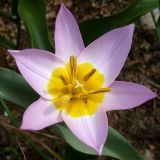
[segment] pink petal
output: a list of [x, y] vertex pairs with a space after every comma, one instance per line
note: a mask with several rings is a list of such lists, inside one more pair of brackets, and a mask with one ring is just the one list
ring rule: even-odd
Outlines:
[[83, 142], [97, 151], [97, 152], [100, 156], [102, 153], [103, 146], [107, 137], [108, 131], [108, 122], [106, 112], [105, 114], [104, 110], [100, 110], [102, 111], [99, 111], [93, 115], [89, 116], [82, 116], [78, 118], [73, 118], [66, 114], [64, 110], [62, 113], [62, 117], [64, 121], [71, 131]]
[[119, 81], [115, 81], [110, 87], [112, 88], [112, 91], [106, 94], [105, 100], [104, 102], [105, 110], [107, 111], [116, 110], [120, 110], [129, 109], [140, 105], [147, 101], [156, 97], [157, 95], [151, 91], [151, 90], [144, 86], [139, 84], [128, 82]]
[[134, 24], [133, 24], [120, 28], [114, 30], [105, 34], [101, 37], [96, 40], [87, 47], [82, 52], [78, 57], [78, 60], [81, 64], [81, 62], [85, 62], [87, 61], [95, 65], [95, 67], [101, 70], [101, 72], [103, 72], [106, 78], [106, 87], [108, 86], [115, 80], [124, 64], [128, 55], [129, 51], [131, 47], [132, 40], [134, 28]]
[[57, 16], [55, 30], [55, 41], [56, 55], [61, 58], [65, 61], [68, 61], [70, 56], [72, 55], [77, 56], [81, 51], [84, 47], [83, 41], [80, 33], [78, 25], [75, 19], [71, 13], [65, 6], [62, 2], [62, 4], [60, 10]]
[[29, 106], [25, 112], [23, 116], [23, 120], [22, 122], [21, 129], [28, 130], [40, 130], [51, 125], [62, 121], [60, 114], [60, 113], [51, 103], [51, 101], [46, 100], [42, 98], [40, 98]]
[[37, 49], [25, 49], [27, 50], [17, 51], [9, 50], [9, 52], [15, 59], [17, 65], [21, 73], [26, 80], [36, 92], [40, 94], [43, 97], [47, 98], [51, 98], [47, 90], [47, 84], [52, 72], [54, 68], [60, 65], [63, 65], [63, 62], [58, 58], [56, 56], [49, 52]]

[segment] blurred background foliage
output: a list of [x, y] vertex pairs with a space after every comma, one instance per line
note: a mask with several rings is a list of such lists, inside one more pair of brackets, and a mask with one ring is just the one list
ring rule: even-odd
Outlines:
[[[24, 110], [28, 105], [39, 97], [29, 86], [19, 73], [12, 58], [7, 53], [7, 48], [13, 49], [38, 48], [54, 52], [54, 42], [53, 38], [55, 18], [59, 8], [61, 1], [59, 0], [0, 0], [0, 90], [0, 155], [0, 160], [7, 160], [22, 159], [37, 160], [41, 159], [48, 160], [52, 159], [59, 160], [103, 160], [108, 159], [112, 160], [116, 159], [125, 160], [141, 160], [145, 159], [152, 160], [156, 160], [160, 159], [160, 154], [158, 141], [160, 137], [160, 111], [158, 107], [160, 104], [159, 100], [153, 100], [145, 104], [140, 108], [129, 111], [122, 111], [109, 113], [109, 119], [112, 126], [109, 130], [109, 137], [104, 148], [104, 157], [97, 157], [92, 149], [83, 144], [68, 130], [64, 124], [55, 125], [40, 132], [26, 132], [19, 130], [19, 127]], [[78, 1], [65, 0], [66, 4], [76, 17], [79, 23], [80, 29], [86, 45], [94, 40], [101, 35], [115, 28], [134, 22], [136, 27], [132, 49], [126, 64], [118, 79], [136, 82], [146, 85], [156, 92], [159, 92], [160, 73], [158, 59], [160, 56], [160, 27], [159, 8], [159, 0], [102, 0], [98, 1], [94, 0], [76, 0]], [[129, 143], [129, 142], [137, 148], [137, 152]], [[121, 132], [130, 142], [120, 135]], [[119, 132], [112, 128], [116, 128]]]

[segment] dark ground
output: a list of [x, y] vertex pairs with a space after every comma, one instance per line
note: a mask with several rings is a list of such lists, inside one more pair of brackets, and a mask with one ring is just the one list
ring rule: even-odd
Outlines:
[[[118, 130], [123, 135], [138, 149], [140, 153], [145, 154], [148, 158], [148, 160], [160, 160], [160, 103], [159, 98], [148, 102], [137, 108], [125, 111], [115, 111], [109, 113], [109, 119], [110, 125]], [[127, 61], [118, 79], [123, 80], [140, 83], [147, 86], [157, 93], [159, 93], [160, 85], [160, 44], [156, 39], [155, 30], [143, 25], [138, 20], [136, 27], [133, 42], [132, 48]], [[68, 1], [67, 5], [71, 10], [78, 20], [81, 21], [95, 17], [99, 17], [111, 15], [115, 13], [123, 8], [132, 1], [130, 0], [102, 0], [97, 2], [96, 0], [77, 0], [76, 2], [74, 1]], [[8, 129], [8, 127], [4, 125], [0, 125], [0, 147], [8, 146], [12, 146], [18, 148], [15, 138], [11, 137], [11, 135], [14, 135], [14, 129]], [[16, 26], [4, 18], [0, 18], [0, 34], [5, 36], [10, 39], [16, 42]], [[49, 27], [52, 33], [54, 27], [55, 17], [59, 7], [60, 2], [57, 0], [47, 0], [47, 18], [49, 23]], [[16, 69], [16, 68], [11, 58], [7, 54], [6, 50], [1, 47], [0, 50], [0, 66], [5, 68]], [[25, 29], [22, 24], [21, 33], [20, 48], [26, 48], [29, 46]], [[0, 0], [0, 8], [9, 12], [10, 8], [8, 2], [4, 0]], [[11, 125], [7, 117], [3, 117], [4, 113], [0, 107], [0, 122]], [[28, 147], [24, 142], [20, 142], [23, 147], [25, 151], [26, 155], [34, 154]], [[2, 156], [4, 159], [14, 159], [14, 156], [11, 154], [4, 154], [0, 153], [0, 160]], [[13, 113], [21, 119], [22, 113], [13, 109]], [[41, 141], [44, 141], [43, 137]], [[31, 157], [26, 159], [32, 159]]]

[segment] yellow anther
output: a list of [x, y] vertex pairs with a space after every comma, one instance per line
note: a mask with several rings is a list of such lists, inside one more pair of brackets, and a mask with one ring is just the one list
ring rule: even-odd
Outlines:
[[101, 89], [97, 89], [89, 91], [88, 94], [94, 94], [99, 93], [103, 93], [111, 91], [111, 88], [99, 88]]
[[71, 96], [69, 95], [65, 95], [61, 96], [60, 98], [58, 98], [56, 102], [58, 106], [62, 106], [70, 102]]
[[91, 71], [84, 76], [83, 81], [87, 82], [86, 81], [96, 72], [96, 69], [92, 69]]
[[64, 85], [67, 85], [68, 83], [64, 76], [60, 75], [60, 79], [61, 79]]
[[74, 56], [70, 56], [70, 67], [71, 77], [72, 79], [76, 78], [77, 74], [77, 61], [75, 57]]
[[86, 104], [87, 102], [87, 98], [89, 97], [85, 94], [81, 94], [80, 97]]

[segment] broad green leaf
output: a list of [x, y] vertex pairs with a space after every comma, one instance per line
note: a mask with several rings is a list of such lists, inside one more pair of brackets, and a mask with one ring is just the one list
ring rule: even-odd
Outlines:
[[[104, 144], [103, 155], [119, 159], [120, 160], [143, 160], [143, 159], [138, 153], [127, 141], [123, 136], [114, 129], [111, 127], [109, 127], [109, 134], [105, 146]], [[62, 125], [57, 124], [56, 127], [61, 136], [65, 139], [68, 144], [69, 144], [75, 149], [79, 151], [84, 153], [96, 155], [96, 152], [91, 148], [86, 145], [76, 138], [68, 128]]]
[[45, 49], [43, 50], [53, 51], [53, 47], [49, 38], [48, 32], [47, 21], [46, 23], [45, 12], [45, 5], [44, 0], [20, 0], [18, 10], [19, 10], [19, 14], [21, 18], [24, 22], [28, 30], [30, 36], [31, 42], [32, 47], [34, 48]]
[[17, 73], [13, 71], [7, 69], [1, 68], [0, 69], [0, 97], [11, 102], [20, 106], [24, 108], [28, 107], [29, 103], [30, 104], [38, 98], [38, 96], [33, 90], [22, 77]]
[[4, 47], [5, 48], [16, 49], [16, 45], [12, 42], [4, 37], [0, 35], [0, 46]]
[[89, 20], [85, 21], [80, 24], [80, 29], [86, 44], [88, 44], [103, 34], [113, 29], [118, 27], [123, 26], [134, 21], [134, 20], [140, 16], [145, 14], [145, 13], [149, 12], [158, 7], [158, 0], [134, 0], [127, 8], [116, 14], [111, 16], [100, 18]]

